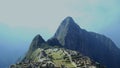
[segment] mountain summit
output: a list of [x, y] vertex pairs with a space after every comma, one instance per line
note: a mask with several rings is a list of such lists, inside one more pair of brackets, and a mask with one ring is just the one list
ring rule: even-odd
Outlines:
[[[56, 32], [54, 36], [54, 38], [57, 38], [61, 44], [62, 45], [64, 46], [65, 44], [65, 37], [69, 35], [68, 34], [72, 36], [70, 37], [75, 37], [72, 35], [79, 34], [80, 30], [79, 31], [80, 28], [74, 21], [72, 18], [73, 17], [68, 17], [64, 19], [59, 27]], [[71, 42], [72, 42], [72, 41], [71, 40]]]
[[63, 20], [63, 23], [75, 23], [72, 17], [69, 16], [67, 17]]
[[80, 28], [74, 21], [72, 18], [73, 17], [68, 17], [64, 19], [61, 24], [58, 28], [54, 36], [53, 37], [53, 38], [57, 38], [57, 39], [64, 48], [75, 50], [80, 52], [85, 55], [89, 56], [89, 57], [94, 59], [94, 60], [99, 62], [103, 64], [103, 65], [107, 65], [108, 68], [119, 68], [120, 66], [118, 63], [119, 62], [120, 62], [119, 58], [120, 56], [120, 51], [118, 47], [116, 46], [112, 40], [103, 35], [98, 34], [93, 32], [89, 32], [85, 30]]
[[44, 42], [45, 44], [45, 40], [38, 34], [39, 35], [36, 35], [32, 41], [31, 45], [30, 46], [30, 50], [32, 50], [32, 51], [36, 49], [37, 48], [39, 48]]

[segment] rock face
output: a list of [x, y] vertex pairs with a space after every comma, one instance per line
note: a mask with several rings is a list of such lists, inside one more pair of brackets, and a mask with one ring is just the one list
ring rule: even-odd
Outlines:
[[[75, 35], [78, 35], [80, 31], [79, 31], [80, 27], [73, 21], [72, 17], [67, 17], [65, 20], [64, 19], [60, 26], [59, 27], [57, 30], [54, 36], [54, 38], [57, 38], [61, 44], [62, 45], [64, 46], [66, 43], [65, 42], [68, 41], [65, 38], [67, 36], [67, 34], [70, 34], [71, 38], [73, 39], [76, 38], [77, 36], [75, 36]], [[75, 40], [77, 40], [77, 39], [75, 39], [74, 41], [70, 41], [70, 43], [74, 44], [73, 42], [75, 42]], [[74, 37], [74, 38], [71, 37]], [[72, 33], [74, 33], [72, 34]], [[74, 35], [74, 34], [76, 34]], [[71, 34], [70, 33], [71, 33]], [[66, 41], [65, 40], [66, 40]]]
[[119, 60], [120, 54], [120, 49], [116, 47], [116, 46], [112, 40], [108, 38], [103, 35], [97, 34], [98, 33], [89, 32], [85, 30], [80, 28], [74, 21], [72, 18], [73, 17], [68, 17], [64, 19], [59, 27], [56, 32], [53, 38], [56, 38], [64, 48], [75, 50], [81, 52], [83, 54], [88, 56], [96, 61], [101, 63], [101, 64], [105, 65], [109, 68], [120, 68], [120, 58]]
[[56, 45], [61, 47], [61, 45], [59, 41], [55, 38], [52, 38], [48, 40], [47, 43], [48, 44], [52, 46], [55, 46]]
[[22, 61], [26, 61], [24, 60], [31, 58], [29, 56], [37, 49], [45, 45], [46, 42], [45, 41], [39, 34], [35, 36], [30, 45], [30, 47], [24, 58], [23, 57]]
[[45, 43], [45, 41], [39, 34], [35, 36], [30, 46], [30, 49], [28, 49], [32, 51], [42, 46], [43, 43]]

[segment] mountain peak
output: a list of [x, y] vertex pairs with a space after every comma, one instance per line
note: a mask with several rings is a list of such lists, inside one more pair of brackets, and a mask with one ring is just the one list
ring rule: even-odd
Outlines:
[[75, 23], [72, 17], [68, 16], [69, 17], [66, 17], [63, 21], [64, 24], [73, 23]]
[[61, 28], [61, 26], [65, 29], [70, 29], [68, 28], [72, 29], [74, 29], [77, 30], [75, 29], [79, 30], [80, 29], [79, 25], [75, 23], [74, 19], [71, 17], [69, 16], [65, 18], [62, 22], [60, 26]]
[[58, 28], [54, 36], [54, 38], [56, 38], [61, 44], [62, 45], [64, 46], [65, 44], [65, 38], [68, 34], [72, 35], [79, 34], [81, 27], [80, 29], [79, 25], [77, 25], [74, 21], [72, 17], [69, 16], [67, 17], [63, 20], [61, 24]]
[[30, 49], [35, 50], [33, 49], [39, 48], [44, 42], [45, 44], [45, 41], [40, 34], [39, 34], [35, 36], [30, 46]]
[[[65, 48], [78, 51], [83, 53], [85, 55], [89, 56], [91, 58], [95, 58], [93, 59], [103, 64], [108, 66], [108, 68], [120, 68], [120, 66], [117, 64], [119, 62], [120, 62], [120, 58], [119, 61], [118, 61], [119, 60], [115, 58], [117, 57], [118, 58], [117, 56], [120, 56], [119, 48], [117, 48], [113, 41], [112, 41], [108, 38], [104, 36], [93, 32], [89, 32], [79, 27], [80, 26], [76, 24], [72, 18], [73, 17], [66, 17], [62, 22], [60, 26], [58, 28], [53, 38], [56, 38], [64, 48]], [[112, 55], [112, 57], [108, 57], [110, 56]], [[111, 54], [115, 53], [114, 54], [114, 55]], [[111, 62], [108, 61], [110, 60]], [[117, 62], [116, 64], [116, 60]], [[101, 57], [102, 56], [104, 57]]]
[[64, 19], [68, 20], [72, 20], [74, 19], [70, 16], [69, 16]]
[[34, 38], [33, 40], [35, 41], [36, 40], [40, 40], [41, 39], [42, 40], [41, 43], [43, 40], [43, 39], [41, 35], [39, 34], [37, 34]]

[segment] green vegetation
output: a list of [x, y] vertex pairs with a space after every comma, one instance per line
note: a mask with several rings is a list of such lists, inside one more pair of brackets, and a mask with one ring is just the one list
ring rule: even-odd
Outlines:
[[[29, 68], [33, 67], [32, 68], [36, 66], [42, 68], [50, 67], [53, 68], [57, 68], [55, 67], [61, 68], [68, 67], [66, 68], [71, 68], [82, 67], [87, 68], [87, 64], [90, 68], [91, 67], [99, 68], [101, 65], [98, 66], [97, 64], [95, 67], [95, 63], [90, 60], [91, 59], [85, 56], [83, 56], [79, 53], [75, 51], [70, 50], [62, 48], [54, 47], [50, 47], [52, 48], [48, 48], [42, 49], [44, 48], [38, 48], [34, 51], [28, 54], [30, 55], [26, 55], [25, 59], [24, 60], [24, 61], [18, 63], [14, 65], [10, 65], [12, 66], [9, 68]], [[96, 67], [97, 66], [99, 67]]]

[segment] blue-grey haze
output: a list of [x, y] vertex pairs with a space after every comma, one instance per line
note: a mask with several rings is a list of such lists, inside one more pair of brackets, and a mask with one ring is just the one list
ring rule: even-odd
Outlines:
[[0, 68], [3, 67], [2, 68], [8, 65], [17, 61], [18, 57], [19, 57], [25, 54], [25, 53], [28, 49], [31, 42], [34, 36], [38, 34], [41, 34], [45, 40], [46, 40], [51, 37], [52, 37], [56, 30], [59, 25], [63, 19], [67, 16], [72, 16], [76, 23], [82, 28], [86, 29], [86, 30], [95, 32], [106, 35], [106, 36], [111, 38], [116, 44], [119, 48], [120, 46], [120, 22], [120, 10], [119, 5], [120, 7], [120, 1], [118, 0], [58, 0], [34, 0], [35, 1], [31, 0], [1, 0], [0, 3], [0, 64]]

